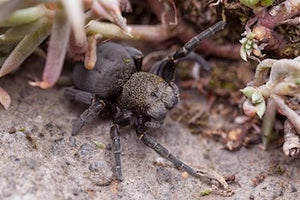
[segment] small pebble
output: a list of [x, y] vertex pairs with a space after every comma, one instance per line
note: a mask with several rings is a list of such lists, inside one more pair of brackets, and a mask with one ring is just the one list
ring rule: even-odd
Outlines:
[[94, 161], [96, 162], [92, 162], [89, 166], [89, 170], [92, 171], [97, 171], [102, 168], [106, 166], [106, 163], [103, 161]]
[[189, 175], [188, 173], [184, 171], [182, 174], [182, 176], [184, 179], [188, 179]]
[[72, 147], [76, 147], [76, 138], [74, 136], [70, 136], [69, 139], [69, 146]]
[[46, 136], [42, 133], [40, 133], [39, 132], [38, 137], [42, 138]]
[[112, 149], [112, 145], [111, 144], [107, 144], [106, 146], [106, 150], [111, 151]]
[[236, 197], [236, 198], [233, 199], [235, 200], [244, 200], [240, 197]]
[[171, 193], [169, 192], [165, 192], [164, 194], [163, 192], [159, 198], [161, 200], [172, 200]]
[[15, 131], [17, 131], [15, 127], [11, 127], [8, 131], [9, 134], [13, 134], [17, 132]]
[[105, 161], [94, 161], [96, 162], [92, 162], [89, 166], [90, 173], [89, 174], [89, 178], [93, 183], [94, 184], [98, 186], [106, 186], [111, 184], [112, 180], [113, 174], [111, 169]]
[[73, 189], [73, 194], [74, 196], [78, 196], [80, 192], [78, 189]]
[[141, 182], [137, 184], [137, 191], [143, 193], [144, 195], [149, 193], [150, 192], [150, 188], [148, 184], [147, 186], [147, 183]]
[[290, 190], [292, 193], [297, 192], [297, 188], [296, 187], [292, 185], [290, 188]]
[[83, 156], [87, 156], [90, 152], [91, 154], [92, 149], [91, 145], [86, 143], [85, 143], [81, 145], [80, 148], [80, 149], [78, 153], [79, 155], [85, 157]]
[[43, 126], [47, 129], [49, 129], [53, 128], [53, 127], [52, 123], [48, 123]]
[[33, 170], [39, 167], [40, 166], [40, 162], [37, 160], [30, 158], [26, 160], [26, 163], [30, 169], [34, 169]]
[[157, 169], [156, 172], [156, 178], [157, 182], [161, 184], [165, 182], [171, 182], [172, 178], [171, 176], [171, 172], [168, 170], [164, 168], [161, 167]]

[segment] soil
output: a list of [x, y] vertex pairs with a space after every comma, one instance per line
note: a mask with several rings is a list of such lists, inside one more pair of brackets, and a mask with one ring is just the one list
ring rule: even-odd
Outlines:
[[[224, 149], [223, 145], [199, 134], [191, 134], [188, 128], [184, 125], [175, 121], [168, 116], [163, 127], [151, 133], [157, 140], [181, 159], [192, 166], [211, 169], [225, 176], [235, 176], [235, 181], [229, 185], [234, 192], [232, 197], [224, 197], [213, 193], [209, 195], [210, 184], [186, 175], [172, 167], [152, 150], [146, 147], [136, 136], [134, 131], [128, 127], [121, 130], [122, 154], [122, 167], [125, 180], [121, 183], [114, 181], [114, 162], [109, 131], [111, 123], [110, 119], [100, 117], [84, 127], [80, 134], [75, 137], [71, 136], [72, 123], [86, 107], [80, 104], [67, 100], [63, 94], [64, 87], [56, 87], [46, 90], [32, 87], [28, 85], [28, 78], [36, 69], [28, 65], [15, 75], [10, 75], [0, 79], [0, 85], [12, 96], [12, 105], [7, 111], [0, 107], [0, 156], [0, 199], [113, 199], [157, 199], [161, 200], [174, 199], [231, 199], [235, 200], [254, 199], [299, 199], [300, 181], [300, 160], [287, 158], [282, 152], [281, 148], [275, 148], [268, 151], [262, 150], [258, 144], [248, 148], [243, 147], [233, 152]], [[158, 162], [167, 163], [162, 165], [154, 164]]]

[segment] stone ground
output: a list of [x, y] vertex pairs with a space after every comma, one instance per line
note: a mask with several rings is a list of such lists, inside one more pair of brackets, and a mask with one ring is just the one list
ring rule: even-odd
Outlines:
[[122, 162], [124, 181], [119, 183], [113, 181], [113, 154], [110, 148], [111, 142], [109, 132], [111, 121], [99, 118], [85, 127], [78, 136], [74, 137], [70, 135], [72, 123], [85, 107], [64, 98], [63, 93], [63, 88], [56, 87], [48, 90], [42, 90], [28, 85], [28, 74], [32, 73], [30, 68], [1, 79], [0, 83], [12, 96], [12, 107], [8, 110], [0, 109], [0, 156], [0, 199], [103, 199], [157, 199], [161, 200], [174, 199], [233, 199], [237, 200], [250, 199], [290, 199], [299, 199], [300, 181], [300, 160], [292, 160], [284, 156], [280, 148], [267, 151], [261, 150], [258, 145], [248, 149], [243, 148], [235, 152], [230, 152], [222, 149], [222, 145], [200, 135], [192, 135], [185, 126], [168, 118], [163, 128], [153, 132], [153, 136], [182, 160], [194, 166], [199, 166], [212, 169], [223, 175], [235, 175], [235, 182], [230, 185], [236, 194], [230, 197], [225, 197], [214, 194], [204, 196], [200, 195], [209, 189], [210, 185], [192, 177], [184, 178], [181, 172], [171, 167], [154, 164], [160, 157], [154, 152], [143, 145], [129, 128], [122, 129]]

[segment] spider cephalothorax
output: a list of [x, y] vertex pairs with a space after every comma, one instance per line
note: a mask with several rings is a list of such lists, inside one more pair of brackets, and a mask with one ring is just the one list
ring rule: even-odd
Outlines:
[[176, 167], [184, 170], [193, 176], [197, 176], [196, 171], [175, 157], [152, 137], [147, 134], [147, 128], [159, 128], [163, 122], [169, 110], [175, 107], [179, 100], [179, 96], [178, 87], [174, 84], [175, 64], [180, 60], [192, 54], [190, 58], [202, 63], [203, 60], [199, 55], [192, 53], [202, 39], [207, 37], [222, 29], [226, 23], [219, 22], [210, 28], [204, 31], [193, 38], [181, 48], [153, 66], [150, 72], [141, 72], [141, 66], [143, 55], [139, 50], [131, 47], [126, 47], [110, 42], [101, 43], [97, 48], [97, 61], [94, 69], [90, 70], [85, 69], [82, 63], [75, 66], [73, 77], [75, 87], [65, 89], [65, 95], [74, 100], [90, 105], [89, 108], [82, 113], [73, 126], [72, 135], [76, 135], [86, 122], [90, 121], [97, 117], [107, 104], [115, 108], [116, 112], [110, 132], [113, 144], [116, 166], [116, 173], [117, 179], [122, 180], [121, 161], [120, 155], [121, 149], [120, 141], [119, 126], [133, 125], [138, 136], [144, 144], [152, 148], [159, 154], [173, 163]]
[[164, 79], [154, 74], [149, 73], [145, 72], [138, 72], [133, 74], [129, 80], [125, 84], [118, 100], [119, 104], [125, 108], [134, 112], [142, 114], [147, 116], [155, 120], [160, 121], [164, 119], [167, 113], [167, 109], [172, 109], [178, 103], [178, 99], [179, 95], [177, 86], [174, 84], [167, 83]]

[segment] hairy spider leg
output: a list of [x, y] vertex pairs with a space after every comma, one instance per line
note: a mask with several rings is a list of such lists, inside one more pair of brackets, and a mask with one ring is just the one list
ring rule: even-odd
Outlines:
[[72, 133], [73, 136], [77, 135], [82, 127], [88, 122], [90, 122], [97, 117], [100, 113], [105, 107], [106, 105], [104, 101], [102, 100], [96, 100], [96, 101], [92, 103], [92, 105], [81, 114], [79, 118], [78, 118], [73, 126]]
[[224, 29], [225, 23], [226, 22], [220, 21], [215, 24], [202, 32], [195, 36], [190, 40], [182, 47], [177, 51], [176, 51], [172, 57], [172, 59], [176, 60], [185, 56], [195, 49], [198, 45], [200, 41], [210, 36], [223, 29]]
[[178, 60], [178, 61], [185, 60], [193, 61], [197, 63], [207, 71], [211, 71], [211, 67], [209, 63], [200, 55], [192, 51], [193, 52], [191, 52], [186, 56]]
[[64, 94], [69, 98], [76, 101], [90, 105], [89, 108], [84, 111], [76, 121], [73, 126], [72, 133], [73, 136], [77, 135], [82, 127], [88, 122], [90, 122], [99, 115], [101, 111], [105, 108], [106, 105], [104, 101], [100, 99], [97, 99], [95, 94], [94, 96], [94, 94], [70, 87], [65, 89]]
[[115, 159], [116, 175], [118, 180], [121, 181], [123, 180], [122, 176], [121, 161], [121, 147], [120, 138], [119, 127], [122, 126], [126, 126], [130, 124], [133, 118], [133, 114], [131, 111], [127, 110], [124, 109], [124, 110], [117, 109], [117, 112], [115, 116], [114, 117], [113, 125], [111, 127], [110, 132], [111, 138], [113, 141], [113, 145], [112, 143], [114, 154]]
[[[157, 75], [165, 79], [165, 80], [169, 80], [171, 79], [173, 75], [169, 73], [170, 69], [176, 70], [174, 69], [168, 65], [165, 64], [167, 63], [166, 59], [163, 60], [157, 61], [154, 65], [150, 70], [150, 73], [156, 74]], [[176, 63], [180, 62], [181, 61], [186, 61], [184, 60], [192, 61], [197, 63], [206, 70], [209, 71], [211, 71], [211, 67], [209, 63], [200, 55], [194, 52], [190, 52], [188, 55], [177, 60]], [[165, 67], [168, 66], [169, 66], [169, 68]]]
[[121, 161], [121, 147], [120, 140], [119, 125], [115, 124], [114, 123], [111, 127], [110, 132], [111, 139], [113, 140], [113, 144], [112, 145], [114, 153], [115, 160], [116, 174], [118, 180], [121, 181], [123, 180], [122, 176]]
[[147, 146], [151, 148], [157, 152], [158, 154], [171, 162], [179, 169], [181, 169], [185, 171], [189, 174], [195, 177], [199, 177], [196, 170], [186, 164], [174, 156], [170, 151], [155, 140], [156, 139], [149, 135], [148, 134], [148, 133], [144, 131], [137, 129], [136, 131], [137, 135], [142, 142]]
[[96, 98], [95, 94], [94, 94], [84, 91], [76, 89], [73, 87], [69, 87], [65, 89], [64, 94], [66, 96], [70, 99], [75, 101], [90, 105], [94, 102]]
[[175, 75], [175, 65], [177, 61], [191, 53], [194, 49], [195, 50], [199, 43], [204, 39], [210, 36], [223, 29], [225, 25], [225, 22], [221, 21], [220, 21], [215, 24], [202, 32], [195, 36], [190, 40], [182, 47], [177, 51], [173, 53], [161, 61], [158, 66], [155, 66], [156, 70], [155, 74], [159, 75], [160, 76], [165, 79], [166, 82], [169, 82], [174, 81]]

